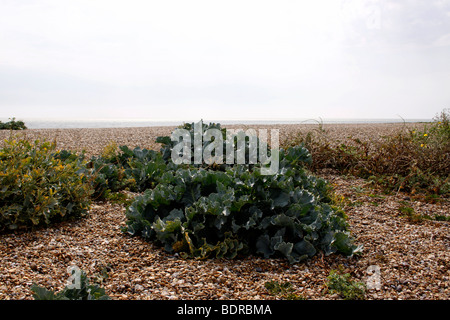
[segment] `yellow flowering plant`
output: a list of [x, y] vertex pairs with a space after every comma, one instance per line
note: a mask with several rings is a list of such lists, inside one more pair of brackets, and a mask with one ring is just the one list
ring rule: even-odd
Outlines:
[[0, 151], [0, 231], [19, 229], [48, 224], [72, 218], [77, 218], [86, 214], [90, 204], [90, 196], [92, 192], [92, 186], [87, 177], [83, 174], [86, 170], [85, 164], [82, 157], [75, 156], [68, 158], [61, 157], [60, 153], [56, 150], [56, 143], [52, 143], [38, 140], [31, 142], [25, 139], [5, 140]]

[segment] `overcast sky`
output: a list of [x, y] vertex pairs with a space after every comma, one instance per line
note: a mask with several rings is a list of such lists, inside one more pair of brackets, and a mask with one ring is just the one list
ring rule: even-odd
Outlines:
[[0, 118], [16, 117], [23, 118], [144, 118], [152, 120], [293, 119], [316, 118], [383, 118], [430, 119], [443, 109], [450, 107], [450, 0], [344, 1], [229, 0], [225, 1], [169, 0], [160, 1], [69, 0], [0, 0]]

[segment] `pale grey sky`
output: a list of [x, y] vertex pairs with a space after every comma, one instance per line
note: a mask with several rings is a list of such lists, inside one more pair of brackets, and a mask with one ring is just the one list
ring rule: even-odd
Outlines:
[[444, 108], [450, 108], [450, 0], [399, 0], [395, 1], [331, 0], [310, 1], [262, 0], [217, 1], [213, 0], [118, 1], [110, 0], [20, 0], [0, 0], [0, 118], [16, 117], [21, 118], [144, 118], [152, 120], [244, 119], [289, 120], [307, 118], [431, 118]]

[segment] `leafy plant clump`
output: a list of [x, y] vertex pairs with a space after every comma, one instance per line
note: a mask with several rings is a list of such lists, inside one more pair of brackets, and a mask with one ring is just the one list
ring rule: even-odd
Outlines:
[[218, 170], [212, 168], [196, 167], [185, 165], [173, 170], [164, 172], [156, 181], [158, 183], [154, 189], [149, 189], [139, 196], [127, 210], [127, 226], [124, 230], [132, 235], [138, 235], [161, 245], [169, 252], [179, 252], [182, 257], [209, 258], [234, 258], [239, 255], [258, 254], [267, 258], [279, 256], [287, 258], [291, 263], [297, 262], [313, 256], [319, 251], [329, 254], [339, 252], [349, 256], [359, 251], [360, 247], [354, 245], [345, 219], [341, 212], [335, 212], [329, 203], [328, 187], [325, 181], [308, 174], [304, 168], [304, 163], [311, 161], [309, 152], [302, 145], [280, 152], [279, 172], [274, 175], [261, 175], [257, 165], [228, 165]]
[[74, 286], [67, 286], [62, 290], [58, 292], [55, 292], [39, 286], [34, 284], [30, 287], [33, 292], [33, 298], [36, 300], [111, 300], [111, 298], [106, 294], [104, 289], [95, 284], [90, 284], [89, 280], [84, 271], [81, 271], [80, 284], [78, 288]]
[[[161, 144], [162, 146], [159, 152], [138, 147], [131, 149], [127, 146], [118, 146], [113, 142], [108, 145], [100, 156], [94, 156], [88, 161], [87, 166], [92, 172], [94, 179], [94, 199], [102, 200], [109, 199], [111, 193], [116, 193], [122, 190], [127, 190], [135, 192], [142, 192], [148, 189], [153, 189], [157, 184], [162, 174], [166, 171], [174, 170], [183, 166], [178, 166], [173, 163], [171, 158], [173, 148], [180, 142], [172, 140], [170, 137], [157, 137], [156, 142]], [[223, 147], [226, 148], [227, 135], [225, 129], [221, 128], [220, 124], [213, 123], [208, 125], [201, 122], [197, 123], [187, 123], [177, 128], [187, 130], [192, 141], [198, 133], [193, 131], [196, 125], [204, 132], [209, 129], [216, 129], [220, 131], [223, 139]], [[245, 148], [244, 154], [247, 160], [249, 156], [249, 139], [239, 135], [239, 139], [243, 139], [243, 144], [236, 143], [234, 147], [235, 159], [239, 148]], [[214, 164], [209, 166], [204, 163], [198, 165], [192, 164], [187, 167], [196, 168], [202, 167], [209, 169], [224, 171], [227, 166]], [[211, 141], [205, 141], [202, 147], [201, 154], [211, 144]], [[194, 143], [191, 146], [192, 163], [194, 163]], [[257, 147], [257, 151], [259, 151], [259, 140], [255, 140]], [[266, 150], [268, 156], [270, 156], [270, 150]]]
[[173, 169], [176, 166], [164, 160], [161, 153], [152, 150], [137, 148], [131, 149], [126, 146], [122, 146], [118, 147], [114, 144], [110, 144], [102, 155], [92, 157], [87, 166], [92, 172], [94, 188], [94, 199], [107, 199], [110, 192], [117, 192], [123, 190], [127, 190], [135, 192], [141, 192], [155, 187], [157, 179], [167, 170]]
[[27, 129], [27, 128], [24, 122], [20, 120], [17, 120], [16, 122], [15, 118], [10, 118], [8, 122], [2, 123], [4, 122], [0, 121], [0, 130], [23, 130]]
[[56, 144], [37, 140], [33, 142], [22, 139], [20, 140], [6, 140], [0, 154], [0, 230], [10, 230], [48, 224], [68, 219], [78, 218], [86, 214], [91, 201], [92, 188], [81, 157], [63, 152], [56, 151]]

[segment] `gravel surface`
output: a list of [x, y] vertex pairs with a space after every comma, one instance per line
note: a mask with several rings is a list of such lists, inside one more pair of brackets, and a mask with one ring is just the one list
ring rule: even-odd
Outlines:
[[[422, 201], [419, 197], [411, 198], [404, 194], [384, 195], [361, 179], [337, 175], [329, 170], [317, 174], [328, 180], [342, 201], [350, 226], [350, 230], [357, 243], [364, 246], [362, 256], [349, 258], [339, 255], [323, 256], [319, 254], [305, 262], [291, 265], [282, 259], [263, 259], [255, 256], [236, 260], [185, 260], [165, 252], [160, 248], [137, 237], [131, 237], [121, 231], [121, 227], [125, 226], [125, 207], [119, 204], [107, 203], [95, 203], [92, 207], [89, 216], [76, 222], [66, 222], [44, 229], [26, 232], [0, 234], [0, 299], [33, 299], [30, 287], [33, 282], [48, 289], [59, 290], [65, 286], [68, 278], [67, 267], [75, 265], [87, 273], [90, 278], [101, 283], [110, 297], [119, 299], [279, 299], [270, 294], [264, 286], [267, 281], [291, 282], [296, 294], [307, 299], [340, 299], [337, 295], [327, 290], [326, 281], [331, 270], [341, 268], [352, 275], [353, 280], [366, 282], [372, 277], [369, 266], [379, 266], [381, 287], [368, 290], [366, 299], [450, 299], [450, 243], [449, 222], [430, 220], [413, 222], [399, 211], [400, 206], [409, 205], [419, 215], [450, 215], [450, 204], [447, 199], [433, 204]], [[85, 149], [88, 154], [98, 154], [111, 141], [121, 144], [157, 149], [157, 145], [153, 142], [156, 136], [169, 134], [172, 128], [165, 127], [147, 128], [31, 130], [21, 133], [32, 139], [44, 137], [51, 140], [56, 138], [59, 149]], [[326, 125], [339, 138], [354, 134], [371, 137], [387, 134], [396, 130], [402, 125]], [[281, 136], [288, 137], [299, 130], [309, 130], [318, 126], [279, 126]], [[8, 138], [9, 132], [1, 132], [0, 139]]]
[[[156, 137], [161, 136], [169, 136], [174, 127], [138, 127], [134, 128], [90, 128], [68, 129], [32, 129], [21, 131], [14, 131], [0, 130], [0, 146], [5, 139], [11, 139], [22, 136], [33, 141], [37, 139], [51, 141], [56, 141], [58, 149], [65, 149], [79, 151], [85, 150], [87, 156], [100, 154], [106, 146], [114, 141], [118, 146], [123, 145], [159, 150], [160, 145], [155, 142]], [[419, 123], [392, 123], [390, 124], [324, 124], [321, 129], [325, 130], [328, 137], [337, 143], [346, 140], [350, 137], [362, 139], [374, 139], [391, 134], [401, 129], [411, 127], [424, 126]], [[270, 142], [270, 129], [279, 129], [280, 145], [299, 134], [303, 134], [309, 131], [321, 132], [319, 125], [311, 124], [292, 124], [286, 125], [224, 125], [221, 127], [232, 129], [241, 129], [246, 130], [250, 128], [268, 130]]]

